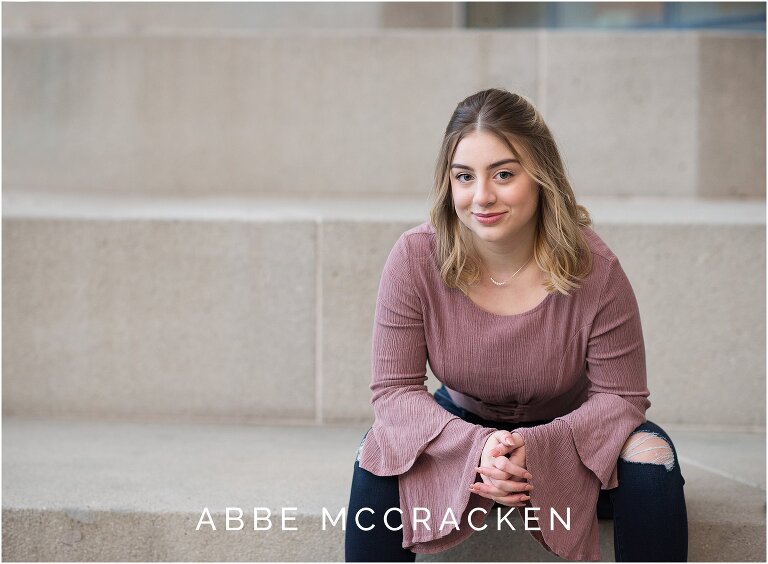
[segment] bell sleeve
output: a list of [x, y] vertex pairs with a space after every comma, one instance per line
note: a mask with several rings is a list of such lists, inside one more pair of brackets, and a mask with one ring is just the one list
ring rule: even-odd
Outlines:
[[[632, 287], [616, 256], [609, 260], [604, 283], [592, 321], [581, 330], [588, 331], [585, 364], [589, 383], [586, 401], [575, 410], [544, 425], [514, 429], [524, 437], [526, 445], [526, 465], [533, 478], [534, 490], [528, 505], [541, 508], [540, 531], [531, 531], [534, 537], [548, 550], [564, 558], [575, 560], [600, 560], [596, 505], [600, 489], [611, 489], [618, 486], [617, 462], [624, 444], [635, 428], [646, 420], [645, 414], [650, 405], [647, 383], [645, 351], [639, 310]], [[556, 519], [552, 528], [550, 507], [564, 517], [570, 508], [573, 528], [565, 530]]]
[[[484, 443], [496, 429], [469, 423], [447, 411], [436, 402], [426, 387], [426, 363], [428, 354], [423, 318], [422, 300], [415, 286], [407, 235], [403, 234], [392, 248], [384, 267], [378, 291], [373, 331], [371, 392], [375, 420], [360, 448], [359, 466], [378, 476], [399, 475], [400, 508], [403, 513], [403, 547], [418, 553], [439, 552], [458, 544], [474, 531], [469, 526], [469, 517], [475, 527], [480, 527], [493, 501], [471, 493], [467, 488], [480, 478], [473, 468], [479, 464]], [[414, 508], [418, 508], [418, 519], [431, 515], [425, 523], [413, 524]], [[443, 522], [446, 515], [455, 517], [454, 523]], [[480, 506], [485, 512], [471, 510]]]

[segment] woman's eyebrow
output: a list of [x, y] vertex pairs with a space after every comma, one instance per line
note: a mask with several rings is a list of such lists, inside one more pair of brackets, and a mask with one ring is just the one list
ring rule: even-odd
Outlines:
[[[488, 165], [487, 169], [489, 170], [495, 167], [503, 164], [512, 163], [519, 163], [519, 161], [515, 159], [506, 159], [504, 160], [498, 161]], [[457, 163], [453, 163], [449, 168], [459, 168], [468, 170], [473, 171], [471, 167]]]

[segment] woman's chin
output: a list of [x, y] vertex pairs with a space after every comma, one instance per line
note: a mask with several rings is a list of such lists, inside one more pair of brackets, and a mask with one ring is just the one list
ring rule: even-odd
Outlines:
[[505, 234], [503, 230], [487, 229], [483, 229], [479, 230], [473, 231], [477, 240], [489, 243], [493, 242], [497, 242], [505, 239]]

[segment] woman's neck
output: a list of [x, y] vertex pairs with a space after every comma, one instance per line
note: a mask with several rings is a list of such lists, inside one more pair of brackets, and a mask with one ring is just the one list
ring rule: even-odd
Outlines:
[[532, 258], [536, 232], [534, 223], [533, 229], [527, 229], [505, 240], [493, 241], [484, 241], [473, 235], [472, 242], [474, 249], [481, 261], [482, 275], [486, 277], [490, 275], [499, 280], [507, 280], [519, 270], [518, 277], [534, 262]]

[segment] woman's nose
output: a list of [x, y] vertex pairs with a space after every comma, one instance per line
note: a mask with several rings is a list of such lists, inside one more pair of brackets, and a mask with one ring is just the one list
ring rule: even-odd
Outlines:
[[475, 201], [479, 206], [484, 207], [491, 204], [495, 201], [495, 195], [489, 185], [483, 180], [481, 179], [476, 182]]

